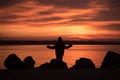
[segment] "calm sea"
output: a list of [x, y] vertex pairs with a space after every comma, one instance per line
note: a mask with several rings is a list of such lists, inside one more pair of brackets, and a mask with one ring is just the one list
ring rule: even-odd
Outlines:
[[[22, 60], [26, 57], [28, 56], [32, 56], [35, 61], [36, 61], [35, 66], [35, 67], [39, 66], [44, 63], [46, 62], [50, 62], [51, 59], [55, 58], [55, 51], [50, 49], [46, 48], [46, 45], [6, 45], [4, 46], [0, 46], [0, 69], [4, 69], [5, 68], [3, 64], [4, 62], [4, 61], [9, 54], [14, 53]], [[76, 60], [81, 58], [83, 57], [91, 59], [93, 61], [97, 68], [100, 67], [101, 64], [103, 59], [107, 52], [108, 51], [114, 51], [120, 53], [120, 45], [73, 45], [73, 47], [69, 49], [65, 50], [65, 52], [63, 60], [67, 63], [68, 67], [69, 67], [73, 66]]]

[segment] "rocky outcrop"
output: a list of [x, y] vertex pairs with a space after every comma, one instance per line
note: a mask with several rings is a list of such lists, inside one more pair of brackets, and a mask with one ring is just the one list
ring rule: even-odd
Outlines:
[[25, 68], [29, 69], [30, 68], [34, 68], [34, 66], [35, 62], [31, 56], [27, 56], [23, 61], [24, 67]]
[[26, 57], [23, 62], [21, 61], [19, 57], [18, 58], [16, 54], [11, 54], [9, 55], [8, 56], [5, 60], [4, 62], [4, 66], [8, 69], [27, 69], [34, 68], [34, 66], [35, 62], [31, 56]]
[[75, 65], [74, 65], [69, 69], [75, 69], [88, 68], [95, 69], [95, 65], [94, 64], [90, 59], [86, 58], [80, 58], [78, 61], [77, 59]]
[[108, 51], [106, 55], [103, 60], [101, 67], [102, 68], [120, 68], [120, 54], [117, 53], [112, 51]]
[[53, 59], [49, 62], [51, 63], [45, 63], [39, 66], [38, 69], [67, 69], [68, 68], [66, 63], [64, 61], [60, 61], [56, 59]]
[[4, 62], [4, 66], [8, 69], [18, 69], [23, 68], [23, 62], [14, 54], [10, 54], [10, 56], [9, 54], [7, 58], [6, 58]]

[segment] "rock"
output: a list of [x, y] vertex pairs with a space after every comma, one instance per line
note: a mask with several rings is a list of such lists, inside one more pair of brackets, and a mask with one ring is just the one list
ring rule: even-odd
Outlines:
[[78, 61], [77, 59], [75, 65], [74, 65], [69, 69], [75, 69], [88, 68], [95, 69], [95, 65], [90, 59], [84, 58], [80, 58]]
[[28, 56], [23, 60], [24, 68], [34, 68], [34, 66], [35, 62], [31, 56]]
[[47, 63], [40, 65], [39, 69], [67, 69], [68, 68], [66, 63], [62, 61], [60, 61], [56, 59], [53, 59], [49, 62], [51, 63]]
[[112, 51], [108, 51], [105, 57], [104, 58], [103, 62], [102, 63], [101, 68], [117, 68], [115, 67], [119, 68], [118, 67], [120, 68], [120, 54], [117, 53]]
[[51, 68], [50, 63], [46, 62], [47, 63], [42, 64], [37, 68], [39, 69], [50, 69]]
[[8, 69], [19, 69], [23, 68], [23, 64], [21, 60], [14, 54], [10, 54], [10, 56], [9, 54], [7, 58], [6, 58], [4, 62], [4, 66]]
[[63, 69], [67, 69], [67, 65], [64, 61], [60, 61], [56, 59], [52, 59], [50, 62], [51, 68]]

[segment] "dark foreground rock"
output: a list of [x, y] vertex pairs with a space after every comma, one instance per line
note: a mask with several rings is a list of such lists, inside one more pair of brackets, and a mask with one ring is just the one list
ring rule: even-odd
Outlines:
[[90, 59], [86, 58], [80, 58], [78, 61], [77, 59], [75, 65], [74, 65], [69, 69], [75, 69], [88, 68], [95, 69], [95, 65], [94, 64]]
[[4, 63], [4, 66], [8, 69], [18, 69], [23, 68], [23, 63], [20, 59], [20, 58], [16, 56], [18, 55], [13, 54], [12, 54], [8, 55], [9, 56], [5, 59]]
[[64, 61], [60, 61], [56, 59], [53, 59], [49, 62], [51, 63], [45, 63], [39, 66], [38, 69], [68, 69], [67, 65]]
[[120, 80], [120, 69], [87, 69], [71, 70], [45, 70], [29, 69], [19, 69], [17, 70], [0, 70], [0, 80]]
[[27, 56], [22, 63], [21, 59], [15, 54], [11, 54], [9, 55], [8, 56], [5, 60], [4, 62], [4, 66], [8, 69], [27, 69], [34, 68], [34, 66], [35, 62], [31, 56]]
[[112, 51], [108, 51], [105, 57], [104, 58], [103, 62], [102, 63], [101, 68], [120, 68], [120, 54], [117, 53]]
[[27, 56], [23, 61], [24, 67], [26, 69], [34, 68], [34, 66], [35, 62], [31, 56]]

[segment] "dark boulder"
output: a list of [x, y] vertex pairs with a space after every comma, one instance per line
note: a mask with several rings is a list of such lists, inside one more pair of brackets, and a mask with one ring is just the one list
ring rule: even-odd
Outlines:
[[58, 60], [56, 59], [52, 59], [50, 62], [51, 68], [63, 69], [67, 69], [67, 64], [63, 61]]
[[23, 64], [21, 60], [20, 61], [20, 57], [19, 59], [15, 54], [10, 54], [10, 56], [9, 54], [7, 58], [6, 58], [4, 62], [4, 66], [8, 69], [18, 69], [23, 68]]
[[120, 54], [117, 53], [112, 51], [108, 51], [106, 55], [103, 60], [101, 67], [102, 68], [118, 68], [119, 67], [120, 69]]
[[47, 63], [40, 65], [41, 66], [37, 68], [41, 69], [67, 69], [68, 68], [66, 63], [64, 61], [60, 61], [56, 59], [53, 59], [49, 62], [51, 63]]
[[95, 65], [90, 59], [84, 58], [80, 58], [78, 61], [77, 59], [75, 65], [74, 65], [69, 69], [75, 69], [88, 68], [95, 69]]
[[35, 62], [31, 56], [28, 56], [23, 60], [24, 68], [34, 68], [34, 66]]
[[46, 62], [47, 63], [42, 64], [37, 68], [39, 69], [50, 69], [51, 68], [50, 63]]

